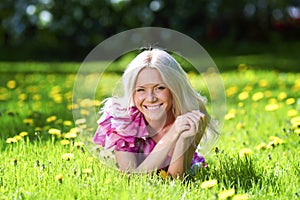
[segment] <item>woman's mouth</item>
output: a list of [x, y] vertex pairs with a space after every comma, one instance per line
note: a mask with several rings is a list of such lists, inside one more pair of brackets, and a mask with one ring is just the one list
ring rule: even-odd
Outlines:
[[158, 104], [160, 105], [144, 105], [143, 107], [149, 111], [153, 111], [157, 110], [161, 108], [163, 104]]

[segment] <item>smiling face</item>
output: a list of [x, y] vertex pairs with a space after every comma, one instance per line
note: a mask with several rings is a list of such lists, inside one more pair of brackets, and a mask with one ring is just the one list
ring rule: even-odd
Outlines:
[[138, 74], [133, 95], [133, 99], [136, 106], [140, 112], [142, 112], [147, 122], [150, 124], [153, 122], [158, 122], [165, 123], [173, 117], [172, 108], [173, 99], [171, 92], [164, 82], [158, 70], [153, 68], [144, 68]]

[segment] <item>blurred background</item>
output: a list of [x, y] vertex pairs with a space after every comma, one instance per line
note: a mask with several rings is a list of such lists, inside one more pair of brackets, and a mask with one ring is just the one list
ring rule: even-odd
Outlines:
[[[200, 43], [217, 62], [230, 62], [234, 63], [238, 56], [248, 56], [249, 60], [256, 59], [258, 63], [264, 60], [274, 60], [267, 65], [279, 66], [295, 70], [300, 68], [298, 58], [300, 46], [300, 0], [216, 0], [192, 0], [186, 1], [178, 0], [56, 0], [0, 0], [0, 61], [82, 61], [92, 49], [102, 41], [115, 34], [129, 29], [150, 26], [169, 28], [184, 33]], [[229, 61], [217, 60], [228, 57]]]

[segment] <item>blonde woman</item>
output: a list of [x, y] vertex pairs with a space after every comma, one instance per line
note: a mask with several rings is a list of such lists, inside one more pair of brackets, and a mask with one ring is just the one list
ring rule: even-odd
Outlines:
[[168, 174], [174, 177], [182, 177], [193, 166], [206, 165], [203, 157], [196, 151], [199, 143], [209, 143], [218, 137], [218, 132], [216, 132], [209, 115], [206, 110], [204, 98], [195, 91], [190, 84], [186, 74], [180, 65], [170, 54], [163, 50], [157, 49], [151, 49], [142, 52], [133, 59], [126, 69], [122, 77], [123, 87], [124, 93], [122, 97], [112, 97], [106, 100], [102, 110], [102, 114], [98, 122], [99, 126], [94, 137], [94, 142], [105, 147], [107, 149], [113, 148], [117, 165], [121, 171], [128, 172], [151, 172], [162, 169], [166, 170]]

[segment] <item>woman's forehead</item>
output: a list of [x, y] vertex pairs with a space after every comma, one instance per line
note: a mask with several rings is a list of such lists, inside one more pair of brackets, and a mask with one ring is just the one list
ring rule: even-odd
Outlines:
[[146, 86], [160, 84], [164, 84], [164, 82], [158, 70], [153, 68], [143, 68], [139, 73], [136, 80], [136, 87], [141, 86]]

